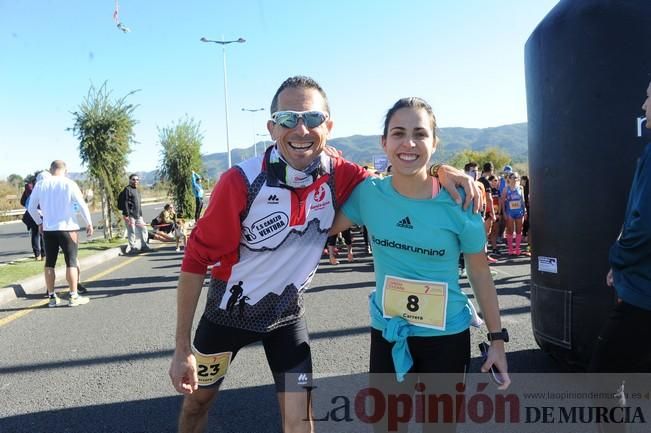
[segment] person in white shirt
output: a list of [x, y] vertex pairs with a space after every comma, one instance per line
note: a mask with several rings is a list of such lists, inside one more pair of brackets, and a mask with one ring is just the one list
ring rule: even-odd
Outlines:
[[66, 276], [70, 289], [70, 295], [69, 306], [76, 306], [88, 303], [89, 298], [78, 295], [78, 281], [79, 275], [77, 255], [78, 249], [78, 232], [80, 227], [76, 219], [76, 213], [80, 212], [86, 223], [86, 236], [93, 236], [93, 227], [89, 209], [77, 184], [66, 176], [67, 170], [65, 162], [61, 160], [54, 160], [51, 165], [49, 171], [52, 175], [37, 183], [30, 198], [28, 211], [43, 233], [46, 255], [44, 274], [49, 298], [49, 307], [55, 307], [60, 305], [60, 301], [54, 291], [55, 278], [55, 268], [59, 247], [63, 251], [66, 267]]

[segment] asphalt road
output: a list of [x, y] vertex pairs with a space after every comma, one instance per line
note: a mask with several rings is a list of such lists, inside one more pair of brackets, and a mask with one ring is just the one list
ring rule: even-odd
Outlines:
[[[123, 432], [174, 432], [181, 399], [172, 388], [167, 373], [174, 343], [175, 291], [181, 257], [172, 246], [159, 244], [154, 252], [134, 257], [118, 257], [86, 272], [91, 303], [77, 308], [48, 308], [38, 295], [0, 306], [0, 433], [43, 432]], [[374, 283], [372, 258], [362, 253], [357, 236], [355, 240], [356, 261], [349, 265], [344, 259], [339, 266], [330, 266], [324, 259], [305, 297], [315, 372], [348, 382], [348, 378], [361, 377], [368, 367], [369, 335], [367, 297]], [[280, 421], [271, 377], [261, 345], [254, 345], [241, 350], [233, 364], [208, 422], [210, 432], [280, 432]], [[510, 371], [515, 372], [559, 372], [564, 368], [539, 350], [532, 337], [530, 313], [529, 266], [527, 258], [518, 258], [494, 265], [504, 326], [510, 329], [511, 341], [508, 345]], [[479, 370], [477, 343], [484, 338], [484, 332], [472, 331], [473, 371]], [[25, 315], [11, 321], [16, 313]], [[198, 309], [203, 311], [203, 296]], [[464, 290], [469, 291], [465, 278]]]
[[[0, 264], [27, 258], [33, 258], [33, 253], [31, 247], [30, 235], [26, 228], [25, 224], [20, 220], [12, 223], [0, 224]], [[162, 211], [164, 203], [143, 204], [143, 217], [146, 222], [150, 221]], [[93, 225], [96, 227], [101, 218], [101, 212], [95, 212], [91, 214]], [[82, 243], [86, 241], [85, 228], [85, 224], [80, 231], [83, 232], [79, 237]], [[103, 237], [102, 231], [95, 231], [94, 238]], [[80, 224], [84, 224], [82, 218], [79, 218]]]

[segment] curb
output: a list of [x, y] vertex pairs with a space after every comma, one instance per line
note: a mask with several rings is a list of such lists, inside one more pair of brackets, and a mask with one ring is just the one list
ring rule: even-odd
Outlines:
[[[0, 305], [29, 295], [35, 295], [44, 294], [45, 286], [44, 276], [41, 272], [40, 274], [12, 284], [6, 287], [0, 288]], [[81, 268], [85, 272], [93, 267], [105, 262], [108, 260], [118, 256], [121, 252], [121, 248], [112, 248], [102, 252], [89, 256], [79, 260], [79, 264]], [[55, 272], [57, 276], [55, 281], [55, 285], [61, 284], [66, 282], [65, 276], [66, 270], [65, 264], [55, 267]]]

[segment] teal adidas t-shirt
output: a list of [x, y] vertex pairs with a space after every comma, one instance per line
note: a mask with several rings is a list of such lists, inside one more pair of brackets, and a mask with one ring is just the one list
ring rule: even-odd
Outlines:
[[460, 253], [478, 253], [484, 250], [486, 238], [483, 220], [479, 214], [472, 214], [472, 208], [464, 211], [444, 189], [433, 199], [412, 199], [399, 194], [392, 185], [391, 178], [368, 178], [356, 187], [342, 208], [345, 215], [354, 223], [366, 226], [372, 243], [376, 280], [376, 290], [370, 294], [369, 305], [372, 326], [381, 331], [388, 321], [382, 314], [383, 287], [386, 275], [414, 280], [444, 282], [448, 284], [448, 304], [444, 330], [411, 325], [413, 335], [430, 336], [455, 334], [463, 331], [469, 327], [471, 316], [466, 295], [461, 291], [458, 280], [458, 261]]

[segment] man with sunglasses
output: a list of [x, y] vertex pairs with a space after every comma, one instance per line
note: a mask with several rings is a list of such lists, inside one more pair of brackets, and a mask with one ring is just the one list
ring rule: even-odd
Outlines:
[[[231, 363], [241, 348], [256, 341], [262, 341], [274, 379], [282, 418], [284, 432], [312, 432], [312, 422], [304, 418], [310, 411], [309, 394], [312, 366], [308, 333], [304, 316], [303, 295], [315, 273], [336, 211], [366, 174], [362, 167], [345, 160], [326, 148], [327, 138], [333, 126], [326, 94], [312, 78], [299, 76], [287, 79], [276, 92], [271, 104], [271, 118], [266, 124], [274, 143], [262, 156], [242, 162], [223, 174], [212, 195], [207, 209], [192, 233], [185, 252], [178, 284], [176, 346], [169, 374], [176, 391], [185, 394], [179, 422], [179, 432], [200, 432], [206, 425], [208, 412]], [[445, 166], [437, 170], [442, 184], [458, 198], [455, 182], [465, 187], [469, 203], [478, 193], [464, 172]], [[191, 326], [208, 265], [213, 265], [206, 307], [191, 344]], [[231, 304], [237, 303], [237, 308], [227, 308]]]
[[139, 177], [136, 173], [129, 175], [129, 183], [118, 196], [118, 207], [122, 212], [127, 229], [127, 234], [128, 244], [125, 250], [125, 254], [130, 254], [138, 252], [136, 241], [136, 232], [140, 240], [140, 252], [146, 252], [151, 250], [147, 243], [148, 239], [146, 224], [142, 215], [141, 198], [137, 188], [139, 184]]

